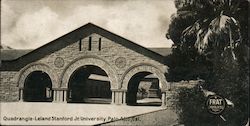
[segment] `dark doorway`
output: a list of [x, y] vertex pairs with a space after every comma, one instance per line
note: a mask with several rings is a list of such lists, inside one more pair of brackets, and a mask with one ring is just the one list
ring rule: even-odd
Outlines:
[[161, 92], [159, 86], [159, 79], [149, 72], [140, 72], [136, 74], [129, 80], [128, 85], [128, 89], [126, 95], [126, 101], [127, 105], [146, 106], [160, 106], [161, 104]]
[[103, 70], [99, 67], [91, 65], [87, 65], [77, 69], [71, 76], [69, 81], [68, 88], [68, 94], [67, 101], [71, 103], [92, 103], [103, 104], [107, 104], [111, 103], [111, 97], [112, 93], [110, 89], [110, 82], [108, 77], [104, 70]]
[[44, 72], [40, 71], [35, 71], [31, 73], [30, 73], [25, 80], [24, 88], [23, 93], [23, 100], [27, 102], [51, 102], [52, 100], [52, 95], [53, 97], [52, 90], [52, 83], [50, 78], [48, 74]]

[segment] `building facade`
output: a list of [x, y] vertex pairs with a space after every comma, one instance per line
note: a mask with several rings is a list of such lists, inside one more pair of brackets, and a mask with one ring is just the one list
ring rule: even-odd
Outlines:
[[[1, 60], [0, 75], [0, 89], [1, 87], [0, 98], [1, 102], [30, 101], [71, 102], [74, 97], [79, 100], [90, 95], [93, 97], [110, 97], [110, 104], [115, 104], [119, 105], [124, 104], [128, 104], [130, 98], [137, 95], [131, 90], [134, 88], [138, 89], [138, 85], [142, 79], [149, 75], [155, 76], [158, 80], [158, 85], [161, 95], [161, 103], [163, 107], [169, 105], [168, 100], [171, 95], [170, 83], [166, 81], [165, 75], [168, 71], [168, 68], [165, 62], [165, 57], [160, 54], [136, 44], [124, 38], [110, 32], [93, 24], [89, 23], [47, 44], [24, 55], [12, 58], [6, 58]], [[98, 89], [97, 85], [95, 90], [85, 96], [84, 92], [90, 92], [86, 85], [80, 83], [85, 83], [89, 76], [95, 74], [97, 74], [108, 78], [109, 82], [102, 82], [102, 87]], [[78, 89], [83, 88], [83, 90]], [[99, 92], [99, 94], [94, 94]], [[110, 93], [107, 90], [109, 89]]]

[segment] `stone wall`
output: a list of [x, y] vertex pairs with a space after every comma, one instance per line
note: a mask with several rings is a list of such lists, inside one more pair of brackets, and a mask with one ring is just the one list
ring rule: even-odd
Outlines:
[[199, 85], [200, 80], [195, 80], [183, 81], [184, 80], [177, 82], [171, 82], [171, 90], [170, 90], [168, 95], [167, 96], [168, 105], [169, 105], [168, 107], [172, 108], [174, 111], [176, 108], [176, 102], [178, 102], [178, 99], [175, 98], [177, 98], [179, 94], [177, 93], [179, 93], [178, 90], [182, 88], [190, 88], [188, 89], [194, 88], [198, 83]]
[[194, 88], [198, 83], [199, 85], [200, 80], [190, 80], [188, 81], [183, 81], [175, 82], [171, 82], [171, 89], [174, 90], [181, 88]]
[[15, 75], [16, 77], [17, 72], [5, 72], [1, 71], [0, 74], [0, 102], [11, 102], [18, 101], [19, 99], [19, 88], [17, 86], [16, 80]]
[[[93, 34], [89, 36], [81, 39], [80, 39], [74, 43], [69, 45], [62, 49], [45, 56], [39, 60], [31, 63], [27, 65], [17, 72], [13, 72], [1, 71], [1, 101], [18, 101], [18, 89], [17, 84], [22, 89], [25, 78], [27, 77], [32, 70], [40, 70], [46, 72], [51, 78], [53, 84], [53, 88], [59, 92], [56, 94], [60, 94], [61, 90], [64, 90], [63, 96], [65, 96], [65, 91], [67, 87], [61, 87], [65, 74], [70, 74], [65, 77], [71, 77], [71, 72], [66, 71], [73, 71], [70, 69], [77, 69], [74, 67], [70, 67], [71, 65], [80, 60], [83, 60], [79, 63], [89, 62], [86, 65], [96, 64], [107, 72], [108, 75], [111, 74], [110, 79], [117, 79], [113, 81], [113, 86], [116, 91], [114, 95], [120, 97], [114, 98], [118, 101], [124, 101], [123, 97], [125, 97], [126, 88], [121, 89], [122, 87], [122, 83], [124, 79], [128, 80], [132, 75], [128, 74], [130, 70], [134, 70], [135, 72], [146, 71], [158, 74], [159, 80], [163, 82], [162, 84], [166, 85], [164, 74], [167, 70], [167, 66], [155, 60], [143, 55], [146, 52], [137, 52], [131, 49], [125, 47], [104, 37], [97, 34]], [[91, 36], [91, 50], [89, 50], [89, 40]], [[99, 51], [99, 41], [101, 38], [101, 48]], [[137, 67], [137, 66], [141, 66], [137, 69], [133, 69]], [[147, 66], [144, 65], [147, 64]]]
[[[79, 51], [79, 42], [80, 40], [64, 48], [45, 57], [38, 61], [36, 62], [38, 63], [42, 63], [47, 65], [55, 72], [57, 76], [56, 77], [58, 81], [59, 79], [59, 84], [60, 86], [60, 81], [67, 67], [77, 60], [84, 57], [99, 58], [107, 62], [110, 67], [111, 65], [113, 72], [114, 70], [117, 75], [119, 81], [120, 80], [121, 82], [122, 75], [131, 67], [137, 64], [147, 63], [155, 66], [164, 71], [168, 69], [167, 68], [166, 66], [154, 60], [134, 51], [112, 41], [104, 37], [97, 34], [93, 34], [89, 36], [91, 36], [92, 42], [91, 50], [88, 50], [89, 44], [89, 37], [83, 38], [81, 41], [82, 44], [81, 51]], [[63, 59], [64, 65], [61, 67], [56, 67], [55, 63], [55, 59], [57, 58], [60, 57]], [[125, 58], [125, 62], [123, 62], [124, 66], [117, 66], [117, 59], [122, 57]], [[98, 48], [99, 38], [101, 38], [101, 49], [99, 52]]]

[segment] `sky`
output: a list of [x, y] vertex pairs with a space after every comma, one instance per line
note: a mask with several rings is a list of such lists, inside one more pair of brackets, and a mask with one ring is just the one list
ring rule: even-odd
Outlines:
[[1, 0], [1, 44], [7, 46], [17, 49], [35, 49], [84, 25], [90, 22], [114, 33], [124, 37], [136, 43], [145, 47], [171, 47], [172, 43], [173, 42], [165, 37], [169, 25], [171, 20], [170, 16], [176, 12], [173, 0]]

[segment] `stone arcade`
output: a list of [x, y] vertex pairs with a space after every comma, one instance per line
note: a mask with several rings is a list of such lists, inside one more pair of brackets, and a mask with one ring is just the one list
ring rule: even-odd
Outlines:
[[[165, 106], [169, 105], [169, 97], [171, 96], [170, 85], [166, 80], [165, 75], [167, 72], [168, 68], [165, 64], [165, 60], [164, 56], [160, 54], [136, 44], [124, 38], [114, 34], [93, 24], [89, 23], [41, 47], [31, 51], [23, 55], [19, 54], [15, 57], [1, 56], [2, 60], [1, 62], [0, 75], [1, 78], [0, 83], [1, 90], [0, 95], [0, 100], [3, 102], [25, 101], [54, 102], [85, 102], [87, 103], [95, 100], [107, 103], [120, 105], [123, 104], [135, 104], [139, 85], [143, 79], [147, 83], [151, 83], [151, 79], [154, 83], [158, 82], [156, 86], [150, 86], [158, 89], [150, 89], [150, 92], [157, 90], [158, 94], [155, 92], [150, 96], [158, 96], [161, 101], [161, 105]], [[94, 77], [104, 78], [100, 81], [96, 81], [90, 77], [96, 78]]]

